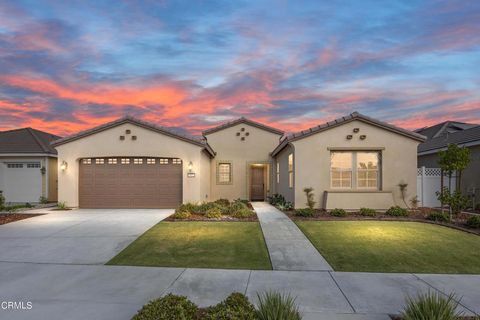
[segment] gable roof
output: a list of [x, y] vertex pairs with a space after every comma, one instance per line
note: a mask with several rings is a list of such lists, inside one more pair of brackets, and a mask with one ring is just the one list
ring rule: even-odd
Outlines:
[[446, 121], [429, 127], [425, 127], [420, 129], [415, 130], [415, 132], [419, 133], [426, 136], [429, 139], [435, 138], [439, 136], [456, 132], [461, 131], [472, 128], [479, 125], [475, 124], [453, 121]]
[[47, 154], [56, 155], [57, 151], [50, 145], [51, 142], [60, 138], [60, 137], [52, 134], [28, 127], [29, 128], [24, 128], [0, 132], [0, 154]]
[[204, 136], [212, 133], [220, 131], [224, 129], [229, 128], [242, 123], [247, 124], [251, 126], [256, 127], [263, 130], [268, 131], [275, 134], [282, 135], [284, 134], [284, 132], [280, 130], [260, 123], [246, 118], [242, 117], [235, 120], [227, 122], [212, 128], [203, 131], [202, 133]]
[[467, 146], [474, 145], [480, 145], [480, 125], [467, 129], [442, 135], [428, 140], [422, 143], [418, 147], [418, 153], [421, 154], [436, 153], [441, 149], [446, 148], [448, 144], [467, 145]]
[[312, 128], [288, 135], [282, 141], [272, 152], [272, 156], [275, 156], [277, 154], [289, 143], [293, 141], [299, 140], [304, 138], [335, 127], [348, 123], [352, 121], [357, 120], [373, 125], [398, 134], [408, 137], [421, 142], [425, 141], [426, 137], [420, 134], [392, 125], [388, 123], [377, 120], [364, 115], [357, 112], [354, 112], [349, 115], [334, 120]]
[[66, 137], [53, 142], [52, 145], [54, 147], [68, 143], [94, 134], [120, 125], [128, 123], [166, 135], [192, 144], [203, 147], [212, 157], [216, 154], [213, 150], [204, 139], [198, 138], [192, 136], [176, 133], [172, 129], [161, 126], [145, 121], [136, 118], [131, 116], [126, 116], [113, 121]]

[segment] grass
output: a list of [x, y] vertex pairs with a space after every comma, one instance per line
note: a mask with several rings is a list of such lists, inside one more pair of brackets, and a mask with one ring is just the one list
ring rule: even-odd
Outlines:
[[475, 235], [445, 227], [422, 223], [412, 222], [380, 221], [295, 221], [299, 227], [336, 271], [377, 272], [452, 273], [480, 274], [480, 237]]
[[141, 236], [111, 260], [107, 264], [114, 265], [178, 267], [216, 268], [235, 269], [271, 269], [267, 248], [258, 222], [160, 222]]

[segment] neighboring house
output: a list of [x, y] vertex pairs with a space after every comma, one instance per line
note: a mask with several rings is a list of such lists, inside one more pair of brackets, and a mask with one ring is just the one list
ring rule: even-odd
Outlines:
[[465, 194], [475, 195], [475, 203], [480, 203], [480, 125], [449, 121], [415, 131], [418, 133], [427, 136], [427, 140], [418, 146], [418, 167], [439, 168], [438, 160], [439, 160], [438, 152], [447, 148], [448, 144], [455, 144], [459, 146], [469, 148], [471, 153], [470, 162], [467, 168], [463, 171], [462, 176], [460, 190]]
[[43, 197], [52, 202], [57, 201], [57, 152], [49, 143], [60, 138], [52, 134], [30, 128], [23, 128], [14, 130], [0, 132], [0, 188], [8, 203], [36, 203]]
[[264, 200], [274, 193], [281, 193], [297, 207], [305, 207], [304, 187], [314, 187], [319, 207], [354, 209], [361, 207], [385, 209], [394, 204], [402, 205], [397, 185], [402, 181], [407, 182], [409, 195], [416, 195], [416, 151], [418, 144], [424, 140], [424, 136], [354, 113], [339, 120], [283, 138], [283, 131], [243, 118], [238, 119], [204, 131], [201, 138], [181, 135], [169, 129], [130, 117], [126, 117], [57, 141], [53, 143], [59, 153], [59, 199], [74, 207], [101, 208], [172, 208], [183, 202], [213, 200], [221, 198], [234, 199]]

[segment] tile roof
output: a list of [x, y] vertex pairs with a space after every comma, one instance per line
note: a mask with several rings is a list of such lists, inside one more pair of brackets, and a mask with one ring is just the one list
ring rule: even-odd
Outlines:
[[13, 130], [5, 131], [0, 132], [0, 154], [50, 154], [54, 155], [58, 152], [49, 144], [55, 140], [60, 139], [60, 137], [49, 133], [30, 128], [22, 128]]
[[239, 124], [243, 123], [271, 132], [275, 134], [282, 135], [284, 134], [284, 132], [280, 130], [263, 124], [246, 118], [242, 117], [222, 124], [206, 130], [202, 132], [204, 134], [202, 135], [207, 135]]
[[178, 133], [173, 130], [169, 128], [158, 125], [142, 120], [136, 118], [131, 116], [126, 116], [116, 120], [78, 133], [55, 141], [52, 144], [53, 147], [68, 143], [110, 128], [126, 123], [129, 123], [164, 134], [202, 147], [213, 156], [216, 154], [213, 150], [203, 138], [199, 138], [188, 135]]
[[452, 133], [464, 130], [478, 126], [478, 124], [474, 124], [461, 122], [451, 121], [446, 121], [429, 127], [421, 128], [414, 131], [426, 136], [428, 140], [429, 139], [435, 138], [448, 133]]
[[480, 125], [467, 129], [439, 136], [428, 140], [418, 146], [418, 153], [430, 152], [439, 151], [437, 150], [445, 148], [450, 144], [464, 145], [467, 144], [480, 144]]
[[408, 137], [422, 142], [425, 141], [426, 137], [420, 134], [392, 125], [388, 123], [377, 120], [364, 115], [357, 112], [354, 112], [349, 115], [345, 116], [309, 129], [288, 135], [282, 141], [272, 152], [272, 156], [274, 156], [284, 148], [290, 142], [297, 140], [302, 139], [309, 136], [332, 128], [355, 120], [359, 120]]

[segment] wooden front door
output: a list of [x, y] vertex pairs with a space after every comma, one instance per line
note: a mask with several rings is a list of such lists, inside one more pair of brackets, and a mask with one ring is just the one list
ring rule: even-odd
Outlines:
[[250, 197], [252, 201], [261, 201], [265, 200], [265, 194], [264, 189], [265, 191], [264, 171], [264, 168], [263, 166], [261, 167], [251, 167], [251, 195]]

